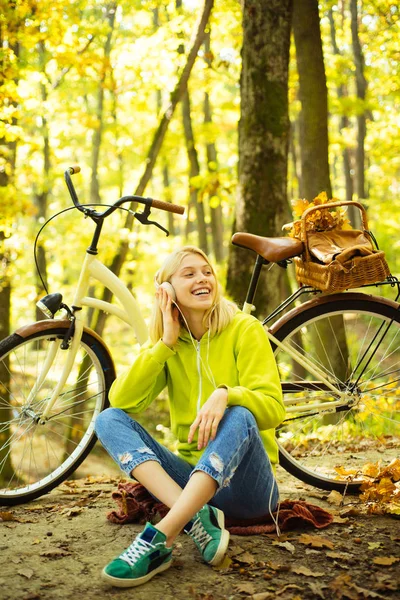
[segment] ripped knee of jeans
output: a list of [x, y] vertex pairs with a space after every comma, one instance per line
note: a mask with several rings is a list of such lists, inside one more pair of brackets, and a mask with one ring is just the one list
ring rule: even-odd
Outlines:
[[224, 468], [224, 464], [222, 460], [219, 455], [215, 453], [211, 453], [209, 458], [211, 465], [219, 474], [222, 473], [222, 472]]
[[[122, 454], [118, 455], [118, 459], [122, 465], [124, 465], [128, 464], [133, 460], [133, 456], [131, 452], [127, 451]], [[149, 448], [145, 446], [137, 449], [137, 452], [143, 454], [147, 454], [154, 455], [154, 452]]]
[[[220, 456], [216, 453], [212, 453], [209, 458], [211, 466], [214, 468], [217, 473], [221, 475], [224, 469], [224, 463]], [[222, 481], [221, 488], [228, 487], [233, 476], [235, 472], [236, 468], [233, 468], [227, 477]]]

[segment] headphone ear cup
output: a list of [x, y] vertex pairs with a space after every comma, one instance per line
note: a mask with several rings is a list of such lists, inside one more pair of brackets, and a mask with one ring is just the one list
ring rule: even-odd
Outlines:
[[166, 290], [172, 301], [176, 301], [176, 294], [174, 288], [171, 283], [167, 282], [164, 282], [158, 286]]

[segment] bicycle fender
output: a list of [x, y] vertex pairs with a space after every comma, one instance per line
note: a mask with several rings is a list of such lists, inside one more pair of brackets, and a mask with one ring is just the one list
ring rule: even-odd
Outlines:
[[400, 304], [390, 299], [385, 298], [368, 294], [353, 292], [344, 292], [346, 293], [328, 294], [323, 296], [319, 296], [308, 301], [292, 309], [276, 321], [269, 329], [271, 334], [275, 335], [277, 331], [293, 318], [315, 306], [342, 301], [353, 301], [357, 300], [367, 302], [377, 302], [398, 310], [400, 309]]

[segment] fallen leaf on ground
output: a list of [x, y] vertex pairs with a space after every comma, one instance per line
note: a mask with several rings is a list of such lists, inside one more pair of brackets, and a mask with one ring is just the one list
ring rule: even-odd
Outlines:
[[386, 512], [391, 515], [398, 516], [400, 516], [400, 503], [395, 502], [391, 502], [387, 505], [386, 510]]
[[284, 542], [273, 542], [272, 545], [280, 547], [288, 551], [292, 554], [296, 553], [295, 552], [295, 546], [289, 542], [288, 541]]
[[67, 508], [60, 511], [60, 514], [69, 518], [71, 518], [80, 514], [83, 510], [83, 508], [79, 507], [75, 507], [71, 508]]
[[346, 507], [340, 510], [340, 516], [345, 517], [355, 516], [359, 516], [363, 514], [363, 509], [361, 505], [357, 505], [359, 506], [354, 506]]
[[378, 565], [385, 566], [390, 566], [400, 561], [400, 557], [389, 556], [391, 557], [377, 557], [373, 559], [373, 563]]
[[4, 522], [15, 521], [19, 522], [19, 520], [14, 514], [12, 511], [3, 511], [1, 512], [0, 513], [0, 522]]
[[371, 550], [380, 549], [382, 547], [382, 543], [380, 542], [369, 542], [368, 545], [368, 549]]
[[321, 583], [313, 582], [308, 582], [308, 585], [310, 588], [315, 597], [319, 597], [325, 600], [325, 596], [322, 590], [327, 588], [326, 584]]
[[342, 505], [343, 503], [344, 498], [343, 497], [338, 491], [332, 490], [326, 499], [328, 503], [338, 506]]
[[398, 584], [393, 578], [392, 574], [384, 573], [386, 574], [380, 573], [376, 573], [376, 582], [373, 588], [379, 591], [383, 590], [384, 591], [388, 590], [389, 591], [398, 591]]
[[327, 557], [335, 559], [344, 560], [344, 561], [349, 560], [353, 558], [353, 555], [349, 553], [343, 552], [327, 551], [326, 554]]
[[339, 525], [344, 524], [348, 524], [349, 522], [349, 518], [345, 517], [344, 518], [339, 515], [335, 515], [333, 519], [332, 524], [337, 524]]
[[238, 546], [231, 546], [233, 547], [229, 547], [229, 555], [232, 557], [234, 557], [244, 552], [244, 550], [242, 547]]
[[270, 592], [260, 592], [262, 593], [257, 593], [252, 596], [252, 600], [272, 600], [274, 597], [275, 599], [275, 594]]
[[256, 591], [255, 587], [252, 583], [248, 582], [241, 582], [234, 587], [235, 591], [239, 593], [245, 593], [249, 595], [254, 595]]
[[298, 539], [299, 542], [306, 545], [309, 545], [314, 548], [323, 548], [325, 547], [330, 549], [334, 549], [334, 545], [329, 539], [319, 536], [312, 535], [306, 534], [302, 534]]
[[232, 563], [232, 558], [231, 558], [228, 556], [226, 554], [222, 562], [218, 565], [213, 567], [213, 569], [219, 571], [228, 570], [230, 567]]
[[34, 571], [31, 569], [27, 568], [23, 568], [18, 570], [18, 574], [27, 578], [27, 579], [31, 579], [32, 575], [33, 577]]
[[376, 598], [385, 600], [385, 597], [370, 590], [358, 586], [352, 582], [350, 574], [343, 574], [338, 576], [329, 584], [329, 588], [335, 592], [335, 598], [341, 599], [357, 600], [363, 598]]
[[245, 564], [253, 564], [256, 560], [254, 556], [250, 553], [248, 551], [244, 552], [239, 555], [235, 556], [235, 561]]
[[291, 571], [296, 574], [301, 575], [315, 577], [323, 577], [324, 573], [315, 572], [311, 571], [308, 567], [301, 565], [290, 568], [292, 569], [291, 570]]
[[287, 584], [282, 588], [276, 591], [275, 594], [277, 596], [281, 595], [290, 589], [294, 589], [303, 590], [303, 588], [295, 584]]

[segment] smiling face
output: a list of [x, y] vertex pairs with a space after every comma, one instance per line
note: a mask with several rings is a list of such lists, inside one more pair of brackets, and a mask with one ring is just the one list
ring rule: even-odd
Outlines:
[[175, 273], [173, 275], [170, 280], [175, 290], [178, 304], [182, 309], [186, 309], [198, 311], [205, 311], [211, 307], [216, 293], [216, 287], [217, 283], [211, 267], [207, 261], [199, 254], [191, 253], [184, 257]]

